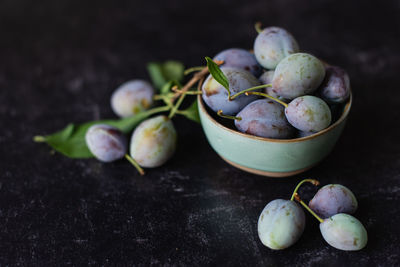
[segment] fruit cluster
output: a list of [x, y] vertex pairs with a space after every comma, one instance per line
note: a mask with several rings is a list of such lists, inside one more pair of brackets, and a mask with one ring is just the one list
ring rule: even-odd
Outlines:
[[294, 200], [298, 201], [302, 205], [314, 216], [320, 221], [320, 230], [323, 237], [328, 244], [340, 250], [352, 251], [359, 250], [366, 246], [368, 238], [366, 230], [359, 220], [348, 214], [353, 214], [358, 207], [358, 203], [353, 193], [347, 187], [337, 184], [324, 185], [309, 202], [309, 206], [303, 202], [297, 192], [300, 186], [305, 182], [309, 182], [318, 185], [319, 181], [312, 179], [305, 179], [298, 184], [290, 200], [277, 199], [269, 202], [263, 210], [258, 221], [258, 234], [261, 241], [264, 245], [272, 249], [277, 250], [284, 249], [292, 245], [299, 239], [305, 228], [305, 214], [299, 205]]
[[[185, 71], [182, 63], [170, 61], [163, 64], [151, 63], [147, 66], [153, 83], [141, 80], [132, 80], [121, 85], [111, 96], [111, 106], [114, 112], [120, 119], [87, 122], [79, 125], [69, 124], [61, 131], [45, 136], [35, 136], [34, 141], [47, 143], [56, 150], [71, 158], [84, 158], [95, 157], [105, 163], [126, 157], [142, 174], [142, 167], [158, 167], [167, 161], [175, 151], [177, 140], [177, 135], [171, 120], [177, 113], [195, 121], [200, 122], [196, 101], [188, 108], [184, 110], [179, 109], [186, 95], [201, 95], [205, 103], [220, 116], [234, 119], [236, 128], [242, 132], [262, 137], [282, 139], [307, 136], [327, 128], [332, 122], [332, 111], [340, 111], [340, 106], [350, 97], [350, 86], [348, 76], [344, 70], [324, 63], [312, 55], [299, 52], [299, 47], [292, 35], [285, 30], [277, 27], [270, 27], [262, 30], [257, 26], [259, 33], [254, 44], [254, 54], [242, 49], [228, 49], [215, 56], [213, 60], [207, 57], [207, 66], [193, 67]], [[133, 130], [129, 154], [124, 134], [129, 134]], [[193, 77], [183, 85], [181, 83], [185, 75], [194, 73]], [[201, 91], [195, 89], [196, 83], [202, 84]], [[169, 116], [157, 114], [169, 111]], [[163, 102], [164, 106], [159, 106], [156, 101]]]
[[[254, 42], [254, 54], [246, 50], [234, 48], [225, 50], [217, 54], [213, 59], [224, 62], [221, 68], [214, 68], [202, 85], [202, 97], [207, 106], [222, 117], [234, 119], [236, 128], [242, 132], [261, 137], [283, 139], [308, 136], [327, 128], [333, 121], [333, 111], [340, 110], [338, 106], [346, 102], [350, 95], [350, 84], [348, 74], [339, 67], [329, 65], [310, 54], [300, 52], [298, 44], [292, 35], [284, 29], [276, 27], [269, 27], [262, 30], [257, 26], [259, 33]], [[208, 65], [214, 64], [209, 58]], [[260, 99], [260, 95], [269, 99]]]
[[[168, 160], [173, 154], [176, 148], [177, 136], [173, 123], [166, 115], [160, 115], [155, 117], [145, 120], [133, 131], [130, 143], [130, 155], [127, 154], [127, 142], [122, 132], [116, 128], [105, 124], [95, 124], [89, 128], [85, 135], [86, 145], [94, 156], [101, 161], [106, 162], [111, 162], [126, 157], [138, 170], [141, 174], [145, 174], [141, 167], [151, 168], [160, 166]], [[140, 80], [134, 80], [125, 83], [115, 90], [111, 98], [111, 106], [114, 112], [121, 117], [128, 117], [137, 115], [140, 112], [149, 108], [153, 103], [153, 96], [156, 92], [148, 82]]]

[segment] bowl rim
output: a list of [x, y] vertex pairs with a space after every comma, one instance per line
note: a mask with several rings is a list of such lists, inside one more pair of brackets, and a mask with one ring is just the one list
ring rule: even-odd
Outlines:
[[[222, 129], [230, 132], [244, 137], [255, 140], [266, 141], [276, 143], [290, 143], [310, 140], [322, 135], [330, 131], [335, 128], [343, 122], [347, 117], [351, 108], [353, 99], [351, 88], [350, 90], [350, 95], [344, 108], [342, 114], [339, 119], [328, 127], [314, 134], [304, 137], [295, 138], [289, 139], [276, 139], [256, 136], [240, 132], [229, 128], [219, 123], [208, 113], [206, 109], [202, 98], [202, 94], [197, 95], [197, 100], [200, 109], [212, 123]], [[198, 84], [199, 91], [201, 91], [203, 83], [205, 79], [203, 78]]]

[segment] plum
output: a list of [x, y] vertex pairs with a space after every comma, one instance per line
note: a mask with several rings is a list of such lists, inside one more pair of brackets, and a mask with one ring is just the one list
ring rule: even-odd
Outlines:
[[261, 74], [262, 68], [257, 61], [254, 55], [248, 51], [243, 49], [237, 48], [230, 48], [232, 49], [227, 49], [217, 54], [212, 60], [224, 61], [223, 66], [228, 67], [232, 67], [242, 69], [250, 72], [257, 77]]
[[166, 162], [174, 153], [176, 149], [177, 137], [176, 131], [172, 122], [169, 118], [163, 115], [160, 115], [144, 121], [136, 128], [131, 137], [130, 152], [131, 157], [141, 166], [151, 168], [160, 166]]
[[344, 103], [348, 99], [350, 95], [350, 82], [348, 74], [340, 67], [332, 66], [328, 66], [326, 69], [326, 75], [324, 81], [320, 87], [320, 93], [321, 98], [325, 100], [327, 103], [332, 104]]
[[330, 125], [331, 121], [331, 112], [328, 105], [321, 99], [317, 97], [313, 96], [301, 96], [291, 101], [286, 108], [285, 111], [286, 116], [289, 123], [299, 130], [309, 132], [317, 132], [322, 130], [326, 128]]
[[294, 134], [294, 128], [290, 125], [285, 116], [284, 107], [281, 105], [269, 99], [260, 99], [250, 103], [235, 116], [242, 118], [239, 120], [235, 120], [235, 127], [242, 132], [261, 137], [282, 139], [289, 138]]
[[360, 221], [351, 215], [340, 213], [329, 218], [324, 220], [320, 225], [320, 230], [323, 237], [328, 244], [338, 249], [348, 251], [354, 251], [359, 250], [365, 247], [367, 243], [368, 239], [367, 231]]
[[123, 158], [126, 153], [127, 149], [127, 143], [125, 138], [122, 132], [116, 128], [108, 125], [102, 124], [95, 124], [88, 129], [85, 135], [85, 139], [87, 146], [93, 155], [99, 160], [103, 162], [109, 162], [117, 160]]
[[147, 81], [141, 80], [133, 80], [127, 82], [123, 84], [114, 91], [111, 97], [111, 106], [113, 110], [118, 116], [123, 117], [129, 117], [149, 108], [153, 103], [154, 88]]
[[294, 244], [299, 239], [305, 228], [305, 214], [299, 205], [293, 201], [289, 200], [277, 199], [268, 203], [260, 215], [258, 222], [258, 234], [261, 241], [264, 245], [272, 249], [277, 250], [284, 249]]
[[[258, 98], [255, 96], [249, 96], [241, 95], [233, 100], [228, 100], [228, 93], [226, 89], [210, 75], [209, 75], [205, 81], [202, 86], [202, 96], [204, 101], [213, 111], [218, 112], [219, 110], [223, 110], [224, 114], [231, 115], [236, 114], [248, 104]], [[253, 76], [250, 72], [243, 70], [235, 68], [227, 67], [221, 67], [221, 70], [229, 81], [229, 87], [231, 94], [235, 94], [249, 88], [254, 87], [260, 85], [259, 80]]]
[[[262, 84], [266, 85], [268, 84], [272, 84], [274, 73], [273, 69], [272, 71], [267, 71], [262, 74], [259, 78]], [[265, 93], [271, 96], [279, 99], [285, 102], [288, 102], [288, 100], [277, 95], [273, 89], [272, 85], [271, 87], [266, 87], [264, 90]]]
[[325, 76], [325, 68], [322, 62], [312, 55], [305, 53], [296, 53], [284, 58], [278, 65], [275, 70], [272, 85], [272, 91], [279, 96], [288, 99], [293, 99], [297, 97], [313, 93], [321, 84]]
[[279, 62], [289, 55], [295, 53], [299, 52], [299, 47], [296, 40], [294, 38], [289, 32], [282, 28], [276, 27], [268, 27], [261, 31], [256, 38], [254, 44], [254, 50], [255, 56], [257, 60], [264, 68], [271, 69], [275, 69]]
[[357, 210], [358, 204], [357, 200], [353, 193], [346, 187], [342, 185], [338, 184], [328, 184], [318, 190], [318, 191], [309, 203], [310, 208], [323, 218], [327, 218], [339, 213], [344, 213], [353, 214]]

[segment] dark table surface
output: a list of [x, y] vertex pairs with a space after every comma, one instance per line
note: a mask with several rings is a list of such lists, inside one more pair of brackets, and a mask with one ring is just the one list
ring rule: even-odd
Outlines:
[[[81, 1], [61, 0], [23, 1], [5, 0], [0, 2], [0, 115], [2, 128], [0, 137], [0, 265], [109, 265], [116, 264], [158, 265], [339, 266], [400, 266], [399, 248], [400, 138], [400, 53], [400, 5], [398, 1], [294, 1], [217, 1], [213, 0], [191, 1]], [[345, 130], [333, 152], [320, 164], [308, 172], [291, 178], [273, 179], [245, 173], [225, 163], [209, 146], [200, 126], [192, 122], [177, 118], [175, 122], [179, 136], [179, 146], [174, 157], [165, 166], [149, 170], [143, 178], [125, 161], [103, 164], [93, 159], [73, 160], [52, 152], [48, 146], [31, 142], [34, 135], [51, 133], [71, 122], [80, 122], [101, 118], [115, 118], [108, 103], [112, 91], [124, 81], [135, 78], [149, 79], [144, 65], [149, 61], [180, 60], [188, 66], [204, 65], [204, 55], [212, 56], [223, 49], [231, 47], [251, 48], [255, 37], [253, 23], [259, 20], [265, 24], [281, 26], [292, 32], [303, 49], [347, 70], [350, 75], [354, 96], [354, 104]], [[318, 178], [322, 184], [341, 183], [352, 189], [359, 201], [359, 208], [355, 215], [365, 225], [369, 235], [368, 247], [358, 252], [343, 252], [330, 247], [321, 237], [316, 220], [307, 215], [307, 224], [304, 234], [294, 246], [282, 251], [273, 251], [261, 245], [257, 233], [257, 222], [260, 212], [269, 201], [278, 198], [288, 198], [296, 183], [303, 177]], [[308, 200], [316, 190], [306, 185], [300, 193]]]

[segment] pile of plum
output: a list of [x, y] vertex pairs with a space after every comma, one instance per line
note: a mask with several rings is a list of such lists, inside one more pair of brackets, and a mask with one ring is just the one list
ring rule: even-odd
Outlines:
[[276, 27], [269, 27], [262, 30], [258, 29], [259, 33], [254, 43], [254, 54], [246, 50], [234, 48], [225, 50], [219, 53], [214, 57], [214, 61], [223, 61], [220, 70], [229, 83], [229, 88], [224, 87], [218, 80], [212, 72], [202, 85], [202, 97], [208, 107], [223, 117], [234, 119], [236, 128], [242, 132], [261, 137], [280, 139], [303, 137], [316, 133], [328, 127], [336, 116], [335, 112], [340, 112], [350, 95], [350, 84], [348, 75], [343, 69], [323, 62], [311, 54], [299, 52], [299, 47], [293, 36], [284, 29]]
[[[160, 166], [166, 162], [173, 154], [176, 148], [177, 138], [177, 134], [173, 124], [170, 118], [164, 115], [158, 115], [158, 116], [147, 119], [142, 122], [135, 129], [132, 134], [130, 144], [130, 154], [127, 154], [127, 142], [123, 133], [118, 129], [109, 125], [103, 124], [96, 124], [90, 127], [86, 133], [85, 138], [87, 146], [93, 155], [99, 160], [105, 162], [115, 161], [124, 157], [134, 165], [143, 176], [144, 172], [141, 167], [152, 168]], [[111, 98], [111, 106], [114, 112], [120, 117], [125, 118], [137, 115], [142, 111], [148, 109], [153, 103], [155, 91], [151, 84], [143, 80], [133, 80], [123, 84], [115, 90]]]
[[278, 199], [269, 202], [263, 210], [258, 221], [258, 234], [261, 241], [264, 245], [272, 249], [277, 250], [284, 249], [292, 245], [299, 239], [303, 232], [305, 227], [305, 215], [302, 209], [295, 201], [299, 202], [303, 206], [315, 217], [320, 221], [320, 230], [323, 237], [328, 244], [340, 250], [353, 251], [359, 250], [365, 247], [368, 240], [367, 231], [360, 221], [351, 215], [357, 210], [358, 203], [353, 193], [347, 187], [337, 184], [324, 185], [309, 202], [309, 206], [302, 201], [297, 192], [299, 188], [303, 183], [308, 182], [318, 185], [319, 181], [312, 179], [305, 179], [298, 184], [294, 191], [290, 200]]

